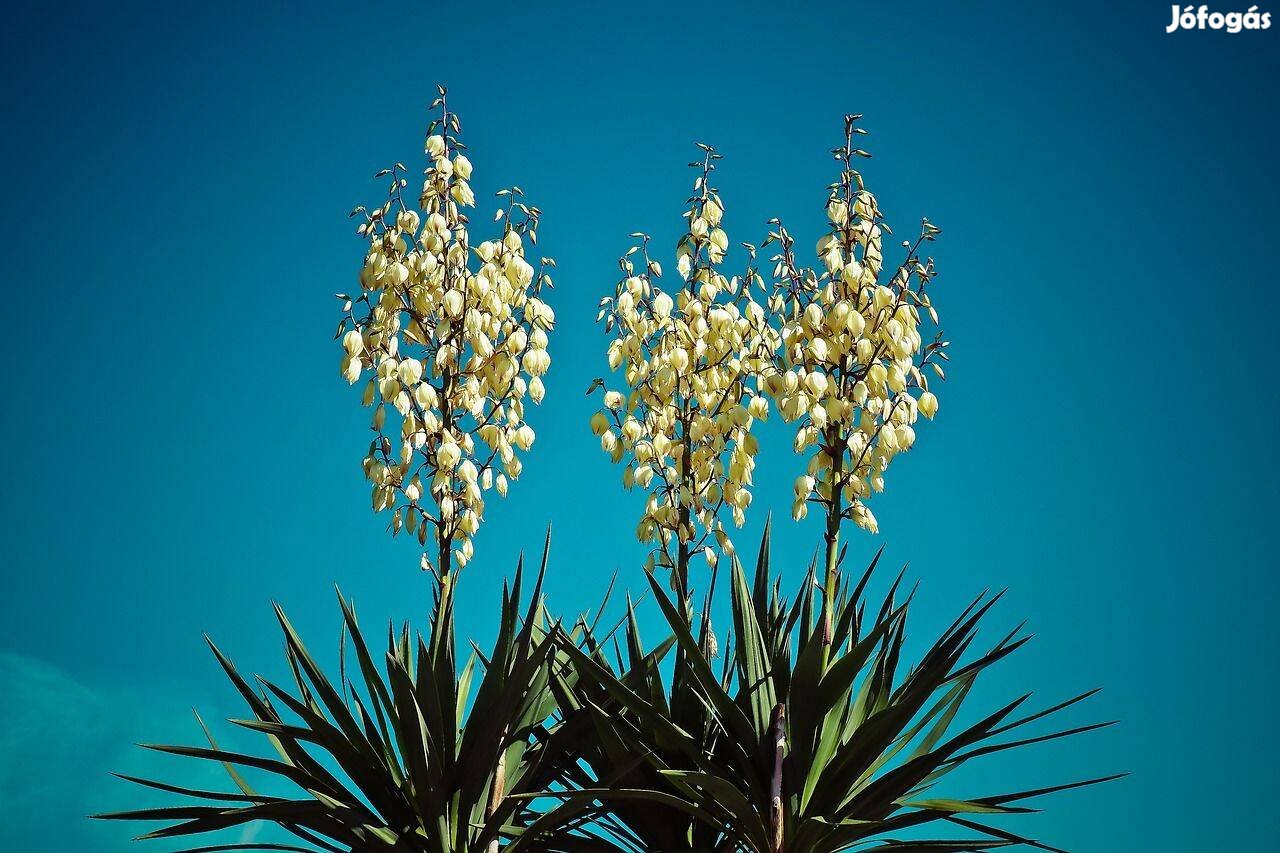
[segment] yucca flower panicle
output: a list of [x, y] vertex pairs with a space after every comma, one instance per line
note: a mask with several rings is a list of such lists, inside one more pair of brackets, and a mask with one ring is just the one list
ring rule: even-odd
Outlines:
[[604, 385], [603, 405], [590, 422], [603, 450], [616, 463], [624, 463], [623, 485], [647, 492], [647, 501], [636, 530], [639, 541], [655, 544], [648, 565], [672, 569], [672, 587], [683, 600], [689, 596], [688, 565], [699, 554], [713, 567], [720, 554], [733, 554], [733, 544], [721, 516], [723, 510], [740, 526], [749, 507], [758, 442], [752, 431], [754, 423], [767, 417], [769, 407], [759, 383], [764, 370], [771, 364], [778, 339], [753, 291], [764, 295], [764, 280], [754, 265], [754, 248], [748, 246], [751, 260], [743, 274], [730, 277], [720, 270], [730, 243], [723, 226], [724, 202], [709, 180], [721, 155], [701, 143], [702, 161], [690, 165], [699, 171], [684, 216], [688, 223], [676, 246], [676, 280], [670, 290], [662, 287], [662, 265], [650, 255], [650, 238], [642, 232], [631, 235], [639, 241], [618, 261], [622, 275], [612, 295], [601, 299], [598, 317], [613, 336], [607, 352], [610, 369], [621, 372], [624, 385], [619, 391]]
[[943, 379], [947, 348], [928, 289], [935, 276], [933, 259], [920, 257], [921, 247], [941, 232], [925, 218], [917, 238], [902, 243], [906, 258], [895, 268], [886, 268], [882, 242], [890, 230], [854, 162], [871, 155], [853, 144], [865, 131], [856, 125], [860, 115], [845, 118], [845, 144], [832, 152], [842, 167], [839, 180], [831, 185], [825, 207], [829, 230], [816, 242], [817, 267], [803, 267], [797, 262], [794, 238], [776, 218], [766, 244], [776, 243], [773, 292], [768, 303], [782, 338], [775, 370], [765, 384], [785, 421], [796, 423], [794, 451], [808, 454], [808, 465], [794, 482], [793, 518], [805, 518], [810, 503], [821, 507], [825, 515], [824, 634], [830, 640], [841, 523], [847, 520], [875, 534], [879, 525], [866, 500], [883, 489], [885, 472], [893, 458], [914, 446], [918, 416], [932, 419], [939, 405], [929, 387], [930, 375]]
[[439, 87], [424, 146], [428, 161], [418, 203], [406, 203], [407, 168], [399, 163], [377, 175], [389, 179], [388, 200], [375, 210], [358, 207], [351, 215], [361, 217], [357, 231], [369, 244], [359, 276], [360, 295], [345, 300], [337, 335], [343, 343], [342, 374], [353, 385], [368, 373], [363, 404], [374, 408], [371, 427], [375, 436], [362, 463], [375, 512], [391, 511], [390, 531], [414, 535], [422, 545], [434, 539], [435, 554], [424, 554], [423, 565], [444, 577], [473, 558], [473, 538], [482, 522], [488, 490], [503, 495], [522, 470], [520, 454], [531, 447], [536, 435], [526, 419], [526, 402], [540, 403], [545, 392], [542, 378], [549, 366], [548, 339], [555, 315], [542, 297], [543, 288], [552, 286], [553, 259], [541, 258], [536, 268], [526, 256], [536, 242], [541, 210], [525, 203], [518, 186], [497, 193], [504, 205], [495, 218], [503, 227], [493, 238], [474, 243], [466, 210], [476, 204], [470, 183], [473, 167], [458, 136], [462, 125], [448, 106], [446, 88]]

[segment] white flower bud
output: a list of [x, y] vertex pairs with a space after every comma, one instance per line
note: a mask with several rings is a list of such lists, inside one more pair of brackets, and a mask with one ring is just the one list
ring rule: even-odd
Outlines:
[[411, 235], [416, 233], [419, 223], [419, 216], [417, 212], [412, 210], [403, 210], [397, 216], [396, 222], [398, 227], [402, 230]]
[[664, 320], [668, 319], [671, 315], [673, 307], [673, 301], [670, 296], [665, 293], [660, 292], [653, 298], [653, 311], [656, 316]]
[[438, 401], [437, 395], [434, 387], [427, 383], [423, 383], [416, 386], [413, 390], [414, 399], [422, 409], [429, 410], [435, 408]]
[[806, 475], [802, 475], [797, 477], [794, 483], [794, 491], [797, 498], [804, 498], [811, 494], [816, 482], [814, 477]]
[[520, 256], [514, 254], [508, 261], [504, 270], [507, 277], [514, 284], [522, 288], [528, 286], [532, 281], [535, 272], [532, 266]]
[[703, 209], [703, 217], [713, 226], [718, 225], [722, 219], [723, 209], [718, 199], [714, 197], [709, 197], [705, 203]]
[[444, 294], [443, 303], [448, 316], [455, 318], [462, 316], [464, 302], [464, 298], [462, 293], [456, 290], [451, 289]]
[[423, 371], [421, 362], [416, 359], [406, 359], [399, 364], [398, 373], [402, 384], [411, 388], [417, 384], [421, 379]]
[[828, 202], [827, 209], [827, 214], [830, 221], [836, 226], [841, 227], [847, 223], [848, 219], [848, 207], [847, 203], [839, 199], [833, 198]]
[[461, 457], [461, 452], [457, 444], [451, 441], [444, 441], [437, 449], [436, 456], [437, 466], [442, 470], [451, 471], [457, 464]]
[[343, 357], [342, 366], [342, 374], [350, 384], [354, 384], [359, 379], [363, 367], [361, 359], [357, 356], [348, 355]]

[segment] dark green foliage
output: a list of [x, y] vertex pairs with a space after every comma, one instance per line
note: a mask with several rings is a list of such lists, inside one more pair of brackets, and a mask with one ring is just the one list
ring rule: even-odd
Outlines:
[[[671, 635], [646, 652], [632, 602], [612, 631], [580, 618], [570, 631], [549, 620], [540, 598], [541, 571], [529, 606], [521, 612], [522, 569], [503, 593], [499, 635], [489, 656], [475, 653], [459, 671], [455, 661], [451, 578], [438, 585], [428, 641], [391, 631], [382, 666], [373, 660], [350, 604], [340, 601], [357, 673], [349, 679], [345, 659], [336, 685], [327, 679], [277, 607], [294, 684], [289, 690], [259, 678], [254, 688], [215, 647], [214, 653], [254, 715], [232, 723], [267, 736], [277, 755], [267, 758], [202, 747], [149, 747], [224, 765], [235, 786], [231, 792], [198, 791], [147, 779], [130, 781], [197, 800], [196, 804], [99, 816], [108, 819], [164, 822], [148, 838], [188, 837], [267, 820], [295, 836], [294, 844], [213, 844], [187, 850], [420, 851], [432, 853], [678, 851], [774, 853], [974, 851], [1018, 845], [1057, 850], [990, 823], [1002, 816], [1030, 811], [1024, 801], [1103, 779], [949, 799], [931, 791], [938, 781], [973, 759], [1099, 728], [1106, 723], [1013, 736], [1093, 694], [1085, 694], [1039, 712], [1018, 714], [1027, 696], [959, 725], [961, 707], [979, 675], [1027, 641], [1015, 631], [985, 650], [975, 647], [979, 625], [1000, 596], [976, 598], [909, 669], [902, 660], [910, 596], [899, 602], [899, 577], [878, 607], [869, 607], [864, 593], [879, 556], [852, 586], [839, 582], [831, 644], [824, 644], [812, 567], [796, 599], [787, 601], [770, 571], [767, 528], [752, 580], [735, 561], [729, 573], [732, 630], [718, 662], [710, 619], [714, 577], [700, 618], [648, 578]], [[297, 788], [294, 798], [258, 793], [239, 771], [246, 768], [275, 778], [270, 789]]]
[[[875, 559], [853, 588], [840, 584], [832, 645], [825, 646], [815, 617], [813, 569], [793, 603], [784, 599], [769, 572], [767, 529], [752, 584], [736, 562], [732, 570], [732, 641], [719, 675], [712, 669], [705, 614], [696, 637], [687, 612], [670, 599], [653, 576], [649, 583], [670, 627], [678, 651], [668, 696], [659, 667], [671, 640], [644, 655], [633, 614], [628, 613], [625, 656], [618, 652], [612, 665], [600, 643], [588, 635], [563, 643], [578, 676], [571, 696], [560, 696], [567, 726], [590, 732], [584, 757], [594, 780], [563, 796], [565, 807], [611, 814], [627, 825], [618, 846], [641, 850], [734, 850], [821, 853], [852, 848], [889, 851], [978, 850], [1021, 844], [1053, 849], [984, 822], [993, 816], [1031, 811], [1018, 804], [1032, 797], [1103, 780], [957, 799], [930, 797], [929, 790], [944, 776], [974, 758], [1099, 728], [1103, 723], [1016, 739], [1003, 737], [1093, 695], [1088, 693], [1043, 711], [1018, 717], [1025, 696], [964, 727], [955, 726], [956, 715], [979, 674], [1026, 642], [1016, 631], [988, 649], [972, 654], [979, 624], [1000, 596], [976, 598], [907, 672], [901, 660], [909, 600], [897, 603], [897, 582], [877, 609], [869, 610], [864, 595]], [[939, 837], [919, 841], [923, 825], [936, 825]]]
[[[484, 851], [500, 840], [512, 838], [534, 817], [529, 801], [517, 795], [551, 787], [563, 772], [566, 756], [551, 756], [541, 742], [556, 706], [548, 684], [553, 630], [540, 601], [541, 573], [523, 618], [520, 611], [522, 572], [518, 567], [511, 589], [504, 587], [499, 634], [489, 657], [473, 654], [459, 673], [455, 664], [451, 578], [437, 585], [429, 640], [391, 631], [382, 667], [373, 659], [349, 602], [339, 599], [357, 666], [351, 679], [344, 659], [340, 681], [332, 684], [313, 660], [280, 608], [277, 612], [294, 681], [290, 690], [259, 677], [256, 690], [215, 646], [214, 653], [254, 715], [233, 724], [266, 735], [278, 756], [266, 758], [223, 751], [210, 735], [209, 747], [151, 746], [147, 748], [224, 764], [238, 791], [209, 793], [132, 777], [129, 781], [194, 798], [198, 804], [97, 816], [104, 819], [162, 821], [168, 824], [143, 838], [199, 835], [262, 820], [276, 823], [297, 838], [301, 846], [252, 844], [247, 849], [346, 851]], [[240, 771], [246, 767], [275, 776], [274, 786], [301, 789], [294, 799], [255, 792]], [[557, 827], [543, 835], [548, 849], [574, 849], [585, 835]], [[215, 844], [198, 850], [246, 849], [243, 845]], [[469, 691], [479, 668], [479, 683], [468, 711]]]

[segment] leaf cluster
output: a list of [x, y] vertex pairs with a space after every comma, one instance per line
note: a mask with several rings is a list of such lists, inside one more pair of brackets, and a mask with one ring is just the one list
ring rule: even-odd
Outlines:
[[[487, 655], [477, 649], [457, 667], [451, 580], [437, 578], [428, 637], [389, 629], [385, 654], [375, 660], [351, 604], [339, 595], [343, 626], [338, 679], [330, 680], [277, 606], [292, 685], [247, 678], [211, 643], [215, 657], [253, 715], [229, 722], [267, 738], [273, 758], [224, 750], [204, 725], [208, 746], [147, 746], [155, 750], [222, 765], [234, 785], [231, 791], [205, 791], [133, 776], [124, 779], [196, 801], [191, 804], [98, 815], [102, 819], [163, 822], [142, 838], [190, 838], [266, 820], [293, 836], [292, 843], [215, 843], [185, 849], [192, 853], [217, 850], [368, 851], [730, 851], [816, 853], [841, 850], [966, 851], [1018, 845], [1057, 850], [990, 821], [1029, 810], [1024, 801], [1102, 779], [955, 798], [930, 792], [944, 777], [975, 759], [1101, 728], [1106, 722], [1021, 736], [1020, 731], [1091, 696], [1092, 691], [1038, 712], [1021, 712], [1026, 695], [960, 726], [961, 709], [979, 676], [1029, 639], [1016, 630], [989, 647], [976, 646], [980, 624], [1001, 596], [979, 595], [909, 668], [903, 646], [913, 593], [900, 599], [901, 574], [877, 606], [865, 594], [880, 554], [855, 582], [838, 588], [833, 643], [823, 644], [813, 565], [798, 594], [788, 600], [771, 570], [767, 527], [752, 578], [736, 560], [727, 572], [733, 625], [722, 657], [710, 620], [714, 582], [698, 619], [649, 575], [651, 590], [669, 631], [655, 647], [645, 649], [635, 601], [611, 630], [581, 616], [570, 628], [551, 618], [541, 596], [546, 550], [528, 604], [523, 604], [523, 564], [502, 592], [498, 636]], [[250, 785], [254, 773], [270, 779], [269, 794]]]

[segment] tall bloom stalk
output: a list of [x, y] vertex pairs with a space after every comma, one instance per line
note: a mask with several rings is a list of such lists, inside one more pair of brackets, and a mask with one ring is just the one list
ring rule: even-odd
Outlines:
[[[942, 378], [946, 347], [927, 288], [935, 276], [932, 258], [921, 260], [918, 250], [941, 232], [926, 219], [914, 241], [902, 241], [906, 256], [897, 269], [885, 270], [882, 239], [890, 231], [853, 162], [870, 154], [854, 146], [855, 137], [864, 133], [853, 115], [845, 117], [845, 144], [832, 152], [842, 166], [838, 182], [831, 185], [826, 207], [829, 230], [817, 243], [818, 269], [798, 267], [793, 238], [777, 219], [767, 243], [778, 243], [770, 307], [779, 324], [782, 341], [776, 370], [766, 383], [784, 420], [798, 424], [794, 442], [796, 452], [810, 452], [807, 469], [794, 483], [793, 517], [804, 518], [811, 503], [821, 507], [825, 517], [825, 557], [823, 609], [824, 643], [831, 642], [842, 521], [848, 520], [873, 533], [879, 528], [866, 499], [884, 488], [884, 475], [893, 458], [914, 446], [917, 417], [933, 418], [939, 403], [929, 388], [929, 371]], [[933, 331], [934, 337], [926, 344], [924, 335]]]
[[626, 390], [605, 390], [602, 409], [593, 416], [591, 426], [614, 463], [625, 463], [623, 485], [647, 490], [648, 498], [636, 531], [639, 541], [656, 544], [648, 562], [671, 569], [673, 590], [688, 604], [690, 560], [700, 554], [713, 566], [720, 552], [732, 554], [734, 545], [719, 515], [724, 508], [739, 526], [752, 499], [750, 490], [758, 443], [751, 431], [755, 422], [768, 416], [769, 403], [759, 388], [759, 378], [772, 362], [777, 335], [768, 325], [765, 309], [752, 297], [752, 287], [763, 289], [763, 279], [752, 265], [740, 276], [727, 277], [720, 268], [730, 242], [721, 224], [725, 206], [709, 179], [721, 155], [701, 144], [703, 154], [686, 213], [687, 229], [676, 245], [677, 286], [670, 293], [660, 288], [661, 264], [650, 256], [650, 237], [638, 232], [639, 242], [619, 260], [622, 276], [612, 297], [601, 299], [599, 317], [614, 337], [607, 350], [610, 369], [623, 371]]
[[486, 491], [507, 492], [509, 481], [521, 475], [520, 453], [531, 448], [536, 434], [526, 420], [526, 400], [541, 402], [544, 394], [543, 377], [550, 364], [547, 343], [555, 313], [541, 298], [542, 287], [550, 287], [552, 260], [543, 257], [536, 269], [526, 257], [527, 246], [536, 245], [540, 211], [522, 202], [519, 188], [500, 191], [502, 232], [491, 239], [473, 244], [466, 209], [476, 206], [470, 183], [473, 168], [458, 137], [462, 125], [448, 107], [446, 90], [440, 86], [424, 146], [428, 159], [422, 191], [415, 204], [406, 201], [407, 170], [400, 162], [378, 174], [389, 179], [388, 200], [375, 210], [356, 207], [357, 233], [369, 242], [359, 279], [360, 295], [345, 300], [337, 334], [344, 348], [340, 372], [352, 385], [369, 373], [362, 401], [373, 408], [371, 428], [375, 434], [363, 462], [375, 512], [390, 511], [392, 535], [407, 531], [423, 545], [434, 539], [435, 553], [423, 555], [423, 565], [445, 579], [474, 556], [472, 540], [483, 519]]

